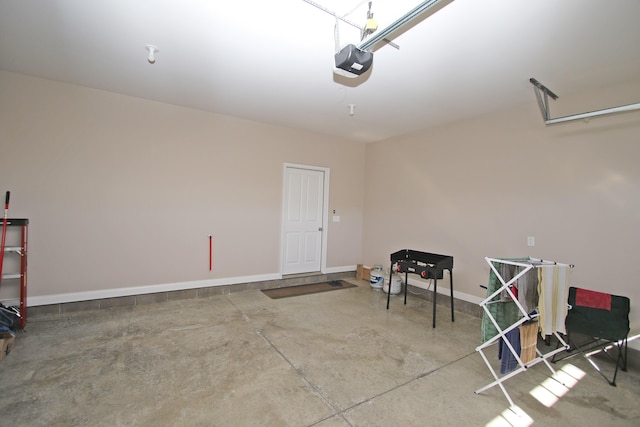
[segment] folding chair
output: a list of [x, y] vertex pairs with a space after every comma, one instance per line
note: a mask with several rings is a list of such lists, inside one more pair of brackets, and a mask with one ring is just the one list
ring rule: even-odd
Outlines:
[[[629, 321], [630, 303], [629, 298], [570, 286], [568, 302], [571, 307], [565, 321], [568, 342], [570, 347], [568, 351], [578, 350], [607, 381], [610, 385], [615, 386], [618, 369], [627, 370], [627, 340], [630, 329]], [[615, 368], [611, 380], [607, 377], [593, 359], [596, 354], [603, 354], [615, 362]], [[575, 334], [582, 336], [584, 342], [577, 342]]]

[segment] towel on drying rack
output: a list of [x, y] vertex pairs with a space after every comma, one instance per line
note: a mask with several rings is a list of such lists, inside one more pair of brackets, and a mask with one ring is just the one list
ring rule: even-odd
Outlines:
[[540, 332], [543, 337], [558, 332], [565, 334], [565, 319], [567, 315], [568, 308], [567, 304], [569, 291], [569, 280], [570, 266], [566, 265], [544, 265], [537, 267], [538, 273], [538, 292], [539, 296], [538, 305]]
[[505, 374], [514, 370], [519, 366], [518, 361], [513, 353], [506, 343], [507, 339], [519, 357], [521, 352], [521, 345], [520, 332], [519, 328], [514, 328], [505, 334], [501, 339], [500, 344], [498, 358], [501, 360], [500, 373]]
[[[537, 309], [538, 301], [538, 272], [534, 269], [530, 269], [514, 282], [511, 286], [511, 290], [526, 313], [530, 313]], [[501, 275], [505, 283], [511, 281], [516, 275], [520, 274], [525, 267], [506, 263], [502, 265]], [[500, 295], [502, 302], [508, 302], [512, 300], [509, 292], [503, 290]]]
[[[512, 301], [488, 304], [486, 308], [499, 326], [503, 330], [519, 320], [522, 315], [516, 304]], [[486, 342], [496, 336], [498, 332], [493, 323], [491, 322], [486, 313], [483, 313], [481, 332], [482, 334], [482, 342]], [[489, 279], [487, 285], [487, 296], [492, 294], [500, 288], [502, 284], [492, 269], [489, 271]], [[511, 261], [527, 261], [529, 258], [512, 258]], [[500, 265], [494, 262], [494, 266], [500, 271]], [[500, 301], [499, 294], [494, 301]]]
[[[519, 320], [523, 316], [516, 304], [509, 298], [505, 299], [503, 294], [507, 291], [502, 291], [504, 292], [493, 300], [501, 303], [490, 304], [486, 307], [502, 330], [503, 330]], [[537, 272], [533, 269], [523, 275], [517, 282], [518, 289], [518, 301], [528, 313], [534, 310], [537, 305], [538, 294], [537, 291]], [[493, 263], [506, 283], [519, 273], [523, 267], [505, 263]], [[498, 332], [493, 324], [489, 319], [486, 313], [483, 313], [482, 326], [482, 342], [485, 342], [495, 336]], [[489, 280], [487, 286], [487, 296], [492, 294], [503, 285], [492, 269], [489, 271]], [[530, 258], [501, 258], [505, 260], [519, 262], [529, 262]]]
[[521, 348], [520, 359], [525, 366], [536, 358], [538, 322], [536, 321], [531, 321], [520, 326], [520, 336]]

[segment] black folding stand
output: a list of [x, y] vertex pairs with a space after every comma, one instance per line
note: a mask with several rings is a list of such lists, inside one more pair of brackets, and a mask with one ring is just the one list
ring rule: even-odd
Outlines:
[[434, 283], [433, 294], [433, 329], [436, 325], [436, 308], [437, 280], [444, 277], [443, 271], [448, 269], [450, 280], [450, 292], [451, 320], [454, 321], [454, 308], [453, 285], [452, 273], [453, 263], [453, 257], [451, 256], [429, 253], [406, 249], [403, 249], [390, 255], [391, 264], [388, 290], [387, 309], [389, 308], [390, 297], [391, 293], [391, 282], [394, 264], [397, 264], [397, 273], [405, 273], [404, 303], [406, 306], [407, 298], [408, 276], [409, 273], [417, 274], [424, 279], [433, 279]]

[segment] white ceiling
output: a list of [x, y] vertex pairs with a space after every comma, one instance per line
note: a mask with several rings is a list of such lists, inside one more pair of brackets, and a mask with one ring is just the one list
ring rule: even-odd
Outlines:
[[[88, 0], [0, 0], [0, 69], [223, 114], [367, 142], [375, 141], [529, 102], [537, 103], [529, 78], [534, 77], [561, 96], [639, 78], [640, 72], [640, 0], [444, 0], [436, 12], [428, 14], [391, 39], [400, 49], [384, 44], [375, 49], [372, 69], [355, 80], [334, 75], [334, 16], [303, 0]], [[364, 27], [368, 0], [314, 0], [318, 5]], [[372, 9], [381, 29], [422, 2], [418, 0], [374, 0]], [[358, 30], [343, 22], [339, 26], [339, 45], [360, 43]], [[145, 44], [158, 45], [157, 62], [152, 65], [147, 62]], [[355, 116], [348, 115], [348, 104], [355, 104]]]

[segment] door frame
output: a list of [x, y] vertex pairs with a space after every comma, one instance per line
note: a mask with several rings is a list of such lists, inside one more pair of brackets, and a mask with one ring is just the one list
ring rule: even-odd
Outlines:
[[280, 237], [280, 263], [279, 261], [280, 276], [283, 277], [284, 265], [284, 253], [286, 241], [284, 237], [286, 218], [287, 198], [285, 193], [286, 188], [287, 168], [303, 169], [323, 172], [324, 177], [323, 182], [322, 211], [322, 217], [321, 250], [320, 273], [325, 274], [326, 270], [327, 241], [328, 221], [329, 182], [330, 174], [330, 168], [290, 163], [284, 163], [283, 167], [282, 184], [281, 226]]

